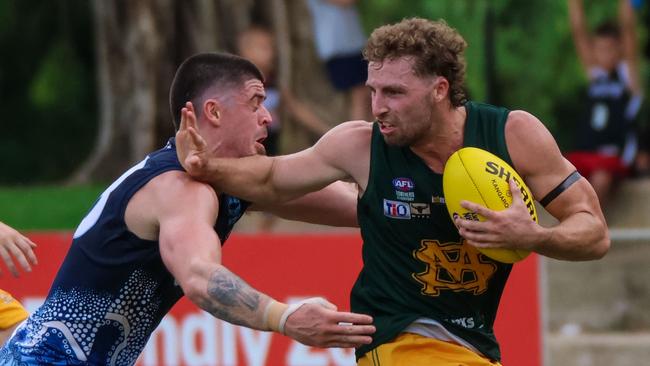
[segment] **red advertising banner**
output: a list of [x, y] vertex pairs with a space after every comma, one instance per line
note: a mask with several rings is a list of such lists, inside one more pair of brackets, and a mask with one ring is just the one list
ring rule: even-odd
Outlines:
[[[323, 296], [343, 310], [349, 310], [348, 300], [349, 292], [361, 266], [361, 238], [357, 235], [320, 235], [233, 235], [224, 247], [224, 264], [254, 287], [284, 302], [296, 301], [306, 297]], [[333, 349], [318, 349], [304, 346], [286, 337], [274, 333], [254, 331], [223, 322], [202, 311], [183, 298], [164, 319], [153, 335], [138, 362], [142, 366], [176, 365], [325, 366], [355, 365], [353, 350]], [[504, 294], [496, 324], [496, 333], [502, 347], [503, 365], [541, 366], [542, 350], [540, 305], [537, 256], [533, 255], [515, 265]], [[11, 293], [31, 311], [41, 304], [71, 241], [71, 233], [33, 233], [28, 236], [38, 245], [39, 264], [32, 273], [23, 274], [18, 280], [6, 275], [0, 277], [0, 287]]]

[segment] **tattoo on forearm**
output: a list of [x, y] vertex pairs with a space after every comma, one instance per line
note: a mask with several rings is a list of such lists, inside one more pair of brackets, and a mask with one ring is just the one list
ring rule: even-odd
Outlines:
[[207, 291], [210, 298], [201, 306], [206, 310], [218, 318], [234, 324], [258, 328], [262, 325], [260, 324], [254, 324], [255, 320], [254, 313], [258, 310], [260, 301], [260, 294], [240, 278], [223, 266], [213, 272], [210, 276]]

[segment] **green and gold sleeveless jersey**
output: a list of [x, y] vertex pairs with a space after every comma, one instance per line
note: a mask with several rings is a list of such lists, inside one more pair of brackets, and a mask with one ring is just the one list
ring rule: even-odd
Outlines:
[[[370, 173], [367, 189], [358, 203], [358, 218], [364, 244], [362, 252], [364, 266], [351, 292], [351, 309], [355, 312], [373, 315], [377, 329], [372, 344], [357, 349], [357, 357], [394, 338], [413, 321], [421, 317], [435, 319], [448, 330], [471, 344], [488, 358], [500, 361], [500, 351], [492, 329], [501, 295], [512, 266], [496, 262], [481, 254], [471, 245], [463, 243], [447, 212], [442, 190], [442, 175], [435, 173], [407, 147], [387, 146], [376, 124], [372, 133]], [[464, 145], [486, 149], [512, 165], [505, 143], [504, 128], [509, 110], [468, 101], [465, 106], [467, 113], [464, 135]]]

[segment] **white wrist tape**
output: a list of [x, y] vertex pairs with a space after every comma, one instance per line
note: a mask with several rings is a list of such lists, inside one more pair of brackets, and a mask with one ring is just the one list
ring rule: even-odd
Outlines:
[[268, 303], [266, 307], [263, 315], [263, 319], [264, 327], [268, 330], [275, 331], [279, 331], [279, 323], [283, 313], [288, 308], [288, 304], [281, 303], [271, 299]]
[[330, 303], [322, 297], [312, 297], [314, 298], [309, 298], [290, 305], [288, 307], [283, 313], [280, 319], [278, 327], [280, 333], [286, 336], [285, 329], [285, 325], [287, 320], [289, 316], [299, 309], [303, 305], [308, 303], [321, 304], [322, 306], [326, 306]]

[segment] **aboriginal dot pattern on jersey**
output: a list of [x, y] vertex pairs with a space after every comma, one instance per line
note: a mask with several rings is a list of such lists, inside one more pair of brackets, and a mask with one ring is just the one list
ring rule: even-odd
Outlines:
[[[142, 271], [138, 270], [132, 274], [116, 296], [97, 293], [84, 289], [56, 290], [46, 303], [35, 312], [25, 325], [26, 336], [22, 340], [23, 345], [34, 345], [44, 342], [57, 348], [70, 358], [81, 359], [77, 353], [83, 351], [83, 357], [90, 359], [99, 356], [93, 353], [93, 346], [98, 337], [112, 337], [112, 339], [101, 339], [101, 343], [110, 344], [102, 358], [102, 364], [111, 365], [132, 365], [144, 347], [154, 326], [153, 319], [159, 305], [155, 291], [158, 285]], [[31, 348], [39, 353], [40, 347], [24, 347], [23, 351], [28, 356]], [[56, 352], [49, 356], [55, 356]]]

